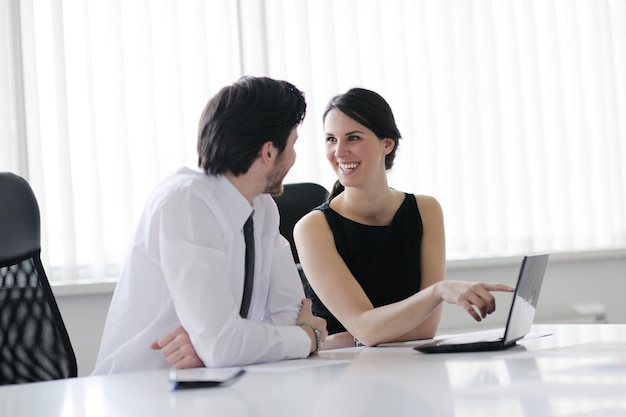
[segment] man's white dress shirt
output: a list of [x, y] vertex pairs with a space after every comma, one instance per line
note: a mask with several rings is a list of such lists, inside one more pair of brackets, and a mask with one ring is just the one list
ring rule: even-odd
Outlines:
[[[207, 367], [223, 367], [307, 357], [310, 350], [311, 340], [303, 329], [295, 325], [304, 293], [288, 242], [279, 233], [279, 212], [271, 196], [264, 194], [254, 199], [253, 207], [226, 177], [210, 175], [182, 167], [160, 184], [152, 194], [141, 217], [108, 312], [94, 374], [103, 374], [163, 368], [169, 367], [160, 351], [151, 350], [150, 344], [181, 324], [187, 330], [196, 351]], [[242, 227], [254, 209], [255, 263], [254, 284], [248, 320], [239, 316], [243, 291], [245, 248]]]

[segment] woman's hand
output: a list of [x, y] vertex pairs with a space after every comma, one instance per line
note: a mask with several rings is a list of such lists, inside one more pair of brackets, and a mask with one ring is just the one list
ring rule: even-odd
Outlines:
[[480, 321], [488, 315], [494, 312], [496, 308], [495, 298], [491, 292], [494, 291], [513, 292], [514, 288], [508, 285], [500, 284], [477, 282], [453, 281], [442, 281], [436, 284], [436, 294], [443, 300], [449, 303], [458, 305], [469, 313], [476, 321]]
[[336, 349], [350, 347], [355, 347], [355, 342], [354, 337], [348, 332], [342, 332], [340, 333], [336, 333], [328, 336], [323, 347], [323, 350]]

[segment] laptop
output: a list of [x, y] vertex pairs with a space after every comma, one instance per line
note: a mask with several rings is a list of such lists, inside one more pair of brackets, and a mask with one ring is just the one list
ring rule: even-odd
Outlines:
[[473, 332], [439, 338], [431, 342], [414, 346], [415, 350], [426, 353], [472, 352], [500, 350], [514, 346], [516, 342], [528, 334], [533, 323], [539, 296], [548, 260], [549, 254], [540, 254], [538, 255], [528, 255], [523, 258], [506, 325], [503, 335], [502, 330]]

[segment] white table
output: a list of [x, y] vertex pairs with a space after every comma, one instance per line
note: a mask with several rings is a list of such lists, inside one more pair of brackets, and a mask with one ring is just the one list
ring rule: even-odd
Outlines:
[[166, 370], [97, 377], [92, 377], [0, 387], [0, 417], [107, 416], [125, 417], [190, 416], [321, 416], [507, 416], [626, 416], [626, 325], [557, 325], [532, 327], [534, 333], [553, 332], [551, 336], [522, 341], [519, 346], [500, 352], [427, 355], [411, 350], [411, 343], [377, 348], [355, 348], [324, 352], [312, 359], [249, 367], [247, 373], [231, 387], [200, 389], [170, 392]]

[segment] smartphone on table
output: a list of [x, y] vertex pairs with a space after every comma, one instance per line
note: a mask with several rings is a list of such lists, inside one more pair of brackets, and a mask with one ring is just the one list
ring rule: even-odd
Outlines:
[[170, 371], [169, 375], [170, 387], [174, 390], [197, 388], [222, 387], [228, 386], [232, 384], [245, 374], [245, 369], [237, 367], [229, 368], [194, 368], [178, 370], [173, 368]]

